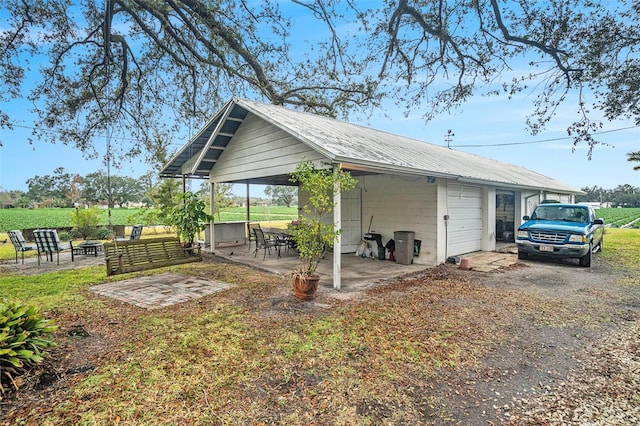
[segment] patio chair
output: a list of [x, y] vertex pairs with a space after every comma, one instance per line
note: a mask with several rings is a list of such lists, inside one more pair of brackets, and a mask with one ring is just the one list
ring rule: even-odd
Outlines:
[[285, 246], [284, 241], [277, 238], [269, 238], [265, 237], [263, 230], [259, 228], [254, 228], [253, 230], [255, 238], [256, 243], [256, 247], [254, 253], [254, 257], [256, 257], [258, 250], [264, 250], [263, 259], [265, 259], [267, 250], [271, 256], [271, 248], [276, 249], [277, 253], [277, 258], [281, 258], [280, 247]]
[[72, 263], [74, 260], [74, 255], [72, 242], [66, 243], [61, 243], [58, 235], [56, 229], [40, 229], [33, 232], [34, 239], [36, 243], [38, 252], [38, 265], [40, 265], [40, 255], [45, 254], [48, 261], [53, 261], [53, 253], [57, 253], [57, 263], [59, 266], [59, 253], [64, 250], [70, 249]]
[[20, 252], [22, 255], [22, 264], [24, 264], [24, 251], [36, 250], [37, 246], [27, 244], [27, 242], [23, 236], [22, 232], [19, 230], [12, 230], [8, 231], [8, 235], [14, 247], [16, 254], [16, 265], [18, 262], [18, 253]]
[[251, 243], [252, 241], [256, 241], [255, 235], [253, 231], [255, 229], [261, 229], [261, 227], [259, 223], [247, 223], [247, 228], [249, 244], [249, 248], [248, 251], [251, 251]]
[[139, 240], [142, 232], [143, 226], [142, 224], [137, 224], [132, 226], [131, 232], [129, 237], [116, 237], [116, 241], [118, 241]]

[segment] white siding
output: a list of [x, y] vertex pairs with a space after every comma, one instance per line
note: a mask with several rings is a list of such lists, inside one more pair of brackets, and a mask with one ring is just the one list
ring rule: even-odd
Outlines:
[[452, 256], [482, 250], [483, 224], [483, 193], [481, 188], [477, 187], [453, 183], [449, 182], [447, 189], [447, 199], [449, 219], [447, 229], [447, 256]]
[[216, 182], [230, 182], [236, 180], [282, 175], [294, 171], [297, 164], [305, 160], [314, 161], [323, 159], [322, 155], [312, 150], [281, 129], [253, 115], [249, 114], [241, 126], [213, 169], [210, 178]]
[[427, 183], [427, 178], [408, 178], [390, 175], [359, 176], [359, 186], [362, 190], [362, 225], [363, 233], [367, 232], [371, 221], [370, 233], [381, 233], [383, 245], [394, 238], [394, 231], [415, 231], [415, 239], [421, 240], [420, 257], [414, 257], [414, 263], [433, 265], [436, 264], [437, 223], [436, 219], [437, 209], [437, 188], [435, 183]]

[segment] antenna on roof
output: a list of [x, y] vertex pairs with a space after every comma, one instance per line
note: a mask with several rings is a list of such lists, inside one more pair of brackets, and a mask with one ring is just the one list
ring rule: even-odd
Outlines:
[[453, 139], [453, 135], [454, 137], [455, 135], [451, 129], [447, 129], [447, 134], [445, 134], [445, 142], [447, 143], [447, 147], [450, 149], [451, 149], [450, 144]]

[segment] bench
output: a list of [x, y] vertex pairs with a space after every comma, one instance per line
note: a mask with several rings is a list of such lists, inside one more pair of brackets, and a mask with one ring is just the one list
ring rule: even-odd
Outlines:
[[177, 237], [160, 238], [118, 241], [103, 243], [106, 262], [107, 276], [151, 269], [193, 262], [202, 261], [200, 247], [194, 248], [184, 248]]

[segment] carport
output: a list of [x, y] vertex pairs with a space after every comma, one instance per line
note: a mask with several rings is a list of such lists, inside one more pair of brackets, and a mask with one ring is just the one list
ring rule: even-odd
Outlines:
[[[218, 183], [246, 184], [248, 206], [250, 184], [290, 185], [289, 175], [301, 161], [312, 161], [317, 167], [348, 170], [358, 181], [357, 189], [343, 194], [334, 194], [335, 207], [333, 221], [342, 234], [333, 251], [332, 267], [333, 287], [341, 289], [342, 254], [354, 253], [365, 233], [378, 233], [388, 242], [396, 231], [411, 231], [420, 242], [420, 251], [415, 253], [411, 263], [431, 266], [445, 262], [448, 257], [479, 251], [494, 251], [496, 246], [496, 195], [500, 190], [513, 194], [513, 217], [520, 217], [551, 194], [554, 199], [569, 202], [579, 190], [525, 168], [401, 136], [312, 114], [234, 97], [208, 121], [202, 128], [168, 163], [161, 172], [161, 178], [208, 178], [212, 186]], [[210, 239], [212, 250], [216, 247], [215, 234], [211, 225]], [[299, 195], [299, 203], [304, 204], [306, 195]]]

